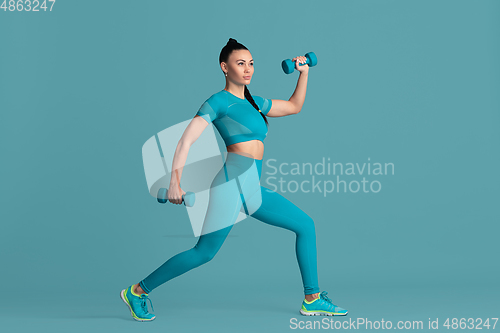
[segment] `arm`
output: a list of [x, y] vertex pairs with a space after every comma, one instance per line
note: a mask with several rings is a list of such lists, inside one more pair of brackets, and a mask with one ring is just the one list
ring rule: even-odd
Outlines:
[[[288, 101], [282, 100], [272, 100], [272, 105], [271, 109], [266, 116], [273, 117], [278, 117], [290, 115], [299, 113], [301, 110], [305, 99], [307, 86], [308, 75], [309, 65], [304, 65], [300, 66], [296, 65], [296, 69], [300, 72], [296, 88], [294, 92]], [[306, 62], [305, 57], [297, 57], [292, 60], [294, 61], [299, 60], [299, 62]]]
[[182, 204], [182, 195], [186, 193], [180, 188], [180, 182], [183, 168], [185, 164], [191, 146], [199, 137], [204, 130], [208, 126], [208, 122], [199, 116], [195, 116], [186, 128], [182, 136], [177, 145], [173, 159], [172, 166], [172, 170], [170, 183], [168, 191], [168, 198], [171, 203], [178, 204]]

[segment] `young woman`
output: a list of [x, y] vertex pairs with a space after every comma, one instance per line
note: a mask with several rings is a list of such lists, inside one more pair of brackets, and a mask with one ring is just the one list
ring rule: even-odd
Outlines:
[[208, 207], [203, 226], [202, 233], [194, 247], [172, 257], [143, 280], [121, 291], [121, 298], [128, 306], [134, 319], [141, 321], [151, 321], [156, 317], [148, 312], [146, 301], [150, 292], [162, 284], [186, 272], [211, 260], [221, 247], [232, 227], [242, 206], [247, 214], [265, 223], [293, 231], [296, 235], [296, 254], [303, 283], [305, 296], [300, 313], [304, 315], [346, 315], [347, 311], [333, 304], [325, 291], [319, 293], [316, 252], [316, 239], [314, 221], [304, 212], [278, 193], [260, 185], [264, 145], [263, 141], [267, 135], [268, 117], [280, 117], [299, 113], [305, 100], [309, 66], [298, 64], [307, 62], [305, 56], [293, 57], [296, 69], [300, 74], [295, 91], [288, 101], [280, 100], [271, 100], [251, 95], [247, 87], [254, 73], [252, 54], [244, 46], [231, 37], [220, 53], [219, 62], [226, 79], [225, 88], [205, 101], [184, 132], [177, 146], [173, 159], [172, 174], [168, 194], [169, 202], [181, 205], [184, 192], [180, 187], [180, 180], [190, 147], [198, 138], [210, 122], [217, 128], [227, 146], [227, 159], [212, 183]]

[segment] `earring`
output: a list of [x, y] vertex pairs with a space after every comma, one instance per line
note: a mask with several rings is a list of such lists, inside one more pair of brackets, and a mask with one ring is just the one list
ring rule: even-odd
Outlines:
[[227, 77], [227, 72], [225, 72], [225, 76]]

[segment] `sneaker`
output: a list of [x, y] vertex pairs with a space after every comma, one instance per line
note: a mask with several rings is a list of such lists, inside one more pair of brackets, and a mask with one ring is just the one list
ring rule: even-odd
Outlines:
[[153, 309], [152, 303], [147, 294], [138, 295], [134, 293], [133, 289], [133, 285], [126, 289], [122, 290], [120, 294], [121, 298], [129, 308], [134, 319], [138, 321], [151, 321], [155, 319], [155, 316], [149, 313], [147, 309], [146, 300], [149, 300], [152, 308]]
[[331, 299], [326, 296], [328, 292], [322, 291], [319, 298], [311, 302], [308, 302], [304, 299], [300, 313], [307, 316], [321, 315], [330, 316], [347, 315], [348, 311], [344, 309], [333, 304]]

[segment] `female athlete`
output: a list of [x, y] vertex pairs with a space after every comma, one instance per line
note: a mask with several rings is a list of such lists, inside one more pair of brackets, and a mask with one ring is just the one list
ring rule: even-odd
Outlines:
[[281, 117], [299, 113], [305, 100], [309, 68], [303, 55], [293, 58], [296, 70], [300, 73], [295, 91], [288, 101], [275, 99], [271, 100], [251, 95], [247, 87], [254, 73], [254, 65], [252, 55], [245, 46], [230, 38], [221, 51], [219, 61], [226, 80], [225, 88], [207, 99], [187, 127], [177, 145], [173, 160], [171, 180], [168, 192], [168, 200], [174, 204], [181, 204], [184, 193], [180, 186], [181, 175], [190, 147], [198, 138], [207, 126], [211, 123], [217, 128], [227, 147], [227, 157], [223, 166], [212, 182], [208, 207], [203, 226], [203, 231], [194, 247], [172, 257], [141, 281], [121, 291], [121, 298], [129, 308], [134, 319], [140, 321], [151, 321], [156, 317], [148, 311], [146, 301], [150, 292], [164, 283], [182, 274], [211, 260], [221, 247], [230, 231], [241, 209], [249, 216], [268, 224], [293, 231], [296, 235], [296, 255], [302, 279], [305, 297], [299, 312], [304, 315], [346, 315], [348, 311], [333, 304], [326, 291], [320, 293], [317, 274], [317, 260], [315, 227], [313, 219], [280, 194], [260, 185], [260, 180], [264, 150], [264, 141], [268, 131], [268, 122], [266, 117]]

